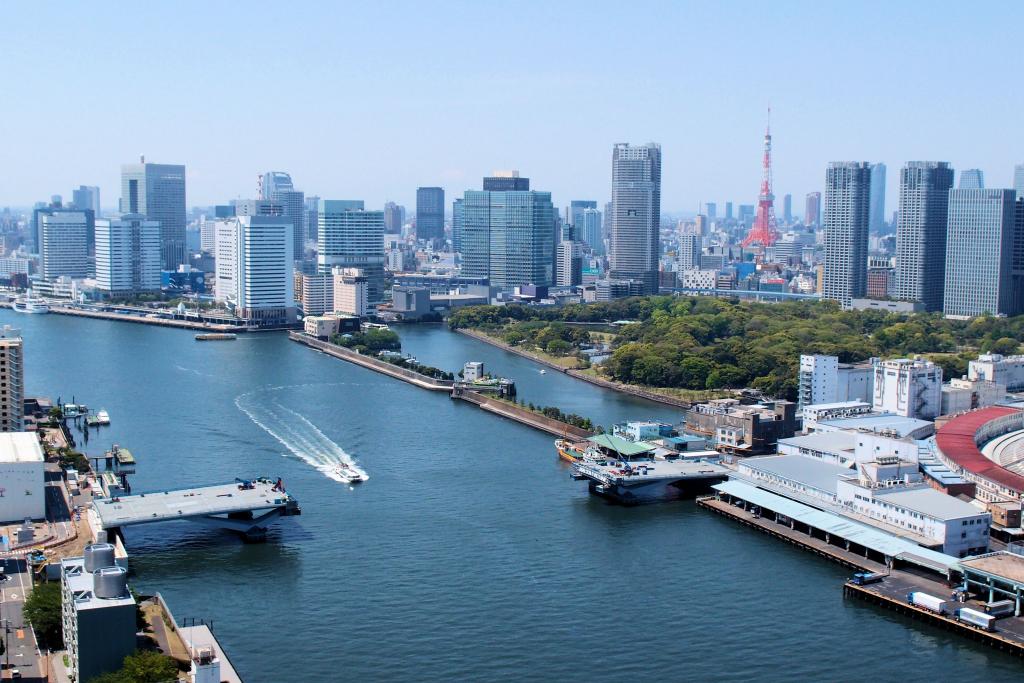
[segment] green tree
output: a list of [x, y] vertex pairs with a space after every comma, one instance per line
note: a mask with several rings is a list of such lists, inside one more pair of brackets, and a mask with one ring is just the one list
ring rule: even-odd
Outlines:
[[62, 603], [61, 588], [58, 583], [44, 583], [34, 587], [24, 604], [23, 613], [24, 617], [31, 625], [39, 641], [51, 650], [63, 649], [62, 628]]
[[139, 650], [134, 653], [125, 657], [122, 669], [90, 679], [89, 683], [163, 683], [177, 680], [178, 668], [176, 661], [172, 658], [152, 650]]

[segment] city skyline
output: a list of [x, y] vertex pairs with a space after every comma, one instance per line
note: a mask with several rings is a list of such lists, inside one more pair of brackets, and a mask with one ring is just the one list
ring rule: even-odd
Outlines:
[[[363, 197], [368, 207], [381, 208], [388, 199], [412, 207], [417, 186], [440, 186], [454, 198], [497, 168], [518, 168], [562, 207], [575, 197], [609, 197], [608, 149], [617, 141], [658, 142], [664, 151], [664, 212], [695, 212], [700, 202], [756, 204], [764, 106], [772, 104], [776, 195], [800, 197], [824, 187], [824, 167], [832, 160], [867, 159], [896, 168], [913, 159], [942, 159], [958, 169], [981, 168], [988, 187], [1010, 187], [1020, 152], [1001, 144], [1000, 132], [1014, 127], [1023, 96], [1013, 89], [993, 87], [1007, 67], [1004, 51], [1021, 8], [1005, 3], [999, 22], [963, 7], [928, 13], [909, 3], [894, 9], [881, 5], [857, 12], [790, 4], [757, 9], [648, 4], [628, 9], [606, 4], [599, 12], [529, 6], [482, 36], [467, 30], [460, 4], [433, 15], [422, 8], [316, 8], [316, 23], [265, 4], [242, 16], [213, 7], [201, 24], [167, 8], [66, 8], [45, 21], [52, 45], [85, 31], [92, 45], [117, 42], [121, 50], [38, 51], [31, 31], [14, 33], [10, 54], [11, 88], [18, 92], [48, 81], [62, 85], [37, 93], [10, 113], [12, 128], [25, 132], [7, 141], [8, 157], [18, 170], [0, 190], [0, 205], [25, 206], [83, 185], [100, 186], [105, 209], [116, 206], [119, 166], [144, 154], [155, 162], [186, 165], [189, 207], [256, 196], [256, 176], [267, 168], [283, 168], [309, 195]], [[253, 113], [238, 100], [208, 106], [217, 85], [250, 77], [249, 51], [239, 48], [208, 50], [227, 23], [259, 40], [277, 34], [291, 47], [265, 76], [290, 79], [293, 88], [341, 84], [379, 106], [345, 108], [342, 95], [325, 94], [322, 106], [299, 109], [288, 100]], [[892, 44], [908, 49], [959, 39], [966, 31], [987, 35], [970, 59], [909, 84], [884, 67], [896, 59]], [[616, 28], [627, 14], [631, 22], [656, 17], [649, 40], [654, 47], [685, 25], [689, 50], [658, 49], [642, 71], [615, 58]], [[115, 68], [139, 87], [137, 96], [115, 112], [93, 104], [99, 93], [88, 79], [67, 79], [68, 72], [110, 72]], [[559, 27], [570, 22], [579, 29], [555, 59], [524, 52], [506, 64], [482, 58], [496, 50], [512, 49], [526, 32], [565, 39]], [[631, 92], [631, 97], [601, 100], [599, 115], [580, 117], [575, 107], [543, 107], [544, 117], [533, 116], [540, 104], [565, 98], [573, 88]], [[814, 25], [797, 46], [776, 40], [767, 52], [714, 50], [724, 30], [735, 45], [756, 34], [783, 34], [797, 26]], [[368, 48], [373, 35], [353, 35], [340, 46], [329, 40], [332, 26], [385, 24], [399, 37], [385, 55]], [[853, 31], [862, 35], [861, 58], [818, 64], [801, 58]], [[141, 47], [173, 41], [184, 58], [163, 65]], [[9, 8], [11, 25], [42, 25], [39, 8]], [[440, 37], [424, 60], [418, 42], [399, 39], [420, 30]], [[82, 101], [74, 117], [57, 117], [57, 98]], [[267, 117], [290, 122], [288, 139], [268, 134]], [[893, 172], [887, 182], [887, 207], [895, 206], [898, 179]], [[765, 85], [749, 86], [751, 70], [774, 74]], [[460, 136], [482, 131], [471, 147], [450, 144]], [[988, 103], [982, 111], [968, 106], [979, 98]], [[958, 83], [957, 98], [947, 97], [950, 83]], [[61, 165], [42, 161], [60, 155]]]

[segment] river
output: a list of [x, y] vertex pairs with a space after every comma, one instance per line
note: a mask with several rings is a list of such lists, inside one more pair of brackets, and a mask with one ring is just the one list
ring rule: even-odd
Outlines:
[[[134, 585], [142, 592], [161, 591], [178, 617], [210, 619], [235, 666], [249, 683], [288, 681], [621, 680], [640, 677], [679, 680], [1006, 680], [1021, 675], [1018, 660], [841, 595], [847, 570], [704, 511], [688, 501], [623, 509], [593, 498], [557, 458], [548, 435], [313, 351], [279, 333], [242, 335], [234, 342], [195, 342], [190, 331], [52, 315], [23, 316], [3, 309], [0, 321], [22, 328], [26, 347], [26, 392], [108, 409], [113, 424], [91, 437], [88, 452], [97, 454], [115, 442], [132, 449], [139, 463], [132, 487], [144, 491], [231, 480], [236, 476], [279, 475], [302, 505], [303, 515], [277, 521], [264, 544], [244, 544], [235, 536], [180, 522], [128, 529]], [[484, 360], [487, 370], [514, 377], [523, 399], [587, 416], [603, 426], [624, 418], [679, 418], [677, 409], [614, 393], [548, 370], [530, 361], [436, 326], [399, 327], [405, 349], [423, 362], [455, 371], [465, 360]], [[371, 477], [360, 487], [343, 486], [316, 468], [340, 458], [355, 458]]]

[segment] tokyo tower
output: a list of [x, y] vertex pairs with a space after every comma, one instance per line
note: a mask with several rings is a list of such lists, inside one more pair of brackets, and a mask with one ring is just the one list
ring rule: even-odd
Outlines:
[[746, 247], [756, 243], [765, 247], [772, 246], [780, 237], [777, 227], [773, 202], [774, 198], [772, 191], [770, 114], [769, 108], [769, 123], [766, 127], [764, 142], [763, 165], [763, 175], [755, 221], [748, 234], [742, 242], [742, 246]]

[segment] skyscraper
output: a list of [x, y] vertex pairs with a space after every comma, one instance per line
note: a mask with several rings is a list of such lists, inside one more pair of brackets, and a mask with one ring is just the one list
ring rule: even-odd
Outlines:
[[1024, 164], [1017, 164], [1014, 169], [1014, 181], [1013, 185], [1018, 199], [1024, 198]]
[[554, 284], [555, 242], [555, 210], [548, 192], [526, 191], [489, 191], [467, 190], [463, 196], [461, 237], [462, 275], [469, 277], [488, 277], [492, 286], [508, 291], [523, 285], [549, 286]]
[[806, 195], [804, 225], [808, 227], [817, 227], [821, 225], [821, 192], [811, 192]]
[[520, 177], [518, 169], [508, 171], [496, 171], [490, 176], [483, 178], [483, 190], [488, 191], [529, 191], [530, 187], [529, 178], [524, 177]]
[[274, 194], [278, 192], [295, 190], [291, 176], [287, 172], [273, 171], [266, 171], [260, 178], [260, 186], [259, 199], [272, 199]]
[[384, 211], [365, 211], [363, 200], [320, 200], [318, 212], [318, 272], [329, 275], [335, 266], [362, 269], [367, 279], [370, 306], [382, 303], [384, 294]]
[[283, 215], [288, 217], [292, 220], [293, 230], [293, 255], [296, 260], [301, 260], [305, 252], [305, 244], [309, 229], [307, 221], [304, 192], [295, 190], [293, 181], [289, 173], [277, 171], [267, 171], [260, 177], [260, 195], [259, 199], [268, 200], [281, 207], [281, 214], [252, 214], [256, 215]]
[[715, 221], [717, 217], [717, 203], [710, 202], [706, 204], [706, 214], [711, 222]]
[[438, 243], [444, 241], [444, 219], [445, 201], [443, 188], [437, 187], [421, 187], [417, 189], [416, 226], [416, 239]]
[[216, 221], [216, 297], [234, 306], [236, 316], [255, 326], [278, 326], [293, 323], [296, 315], [294, 298], [293, 259], [293, 227], [289, 218], [282, 216], [241, 216]]
[[576, 229], [576, 239], [586, 244], [596, 256], [605, 254], [605, 245], [603, 237], [602, 213], [595, 208], [585, 208], [578, 216], [579, 224]]
[[784, 223], [788, 225], [792, 222], [793, 217], [792, 210], [792, 195], [788, 193], [783, 196], [783, 213]]
[[839, 301], [844, 308], [851, 308], [852, 299], [865, 296], [870, 206], [871, 164], [864, 162], [831, 162], [827, 169], [823, 220], [825, 251], [824, 275], [822, 293], [824, 298]]
[[1024, 228], [1017, 219], [1016, 192], [1011, 189], [956, 189], [949, 192], [944, 298], [943, 311], [946, 316], [960, 318], [972, 317], [987, 313], [995, 315], [1015, 315], [1021, 312], [1021, 271], [1015, 268], [1014, 247], [1021, 245], [1020, 229]]
[[636, 280], [641, 282], [644, 294], [657, 294], [659, 283], [658, 269], [660, 252], [659, 231], [660, 222], [661, 148], [656, 142], [634, 147], [626, 142], [614, 145], [612, 163], [612, 215], [610, 245], [610, 277], [616, 280]]
[[569, 221], [576, 229], [575, 233], [578, 240], [580, 234], [579, 225], [581, 224], [583, 212], [587, 209], [597, 209], [597, 202], [593, 200], [571, 200], [569, 210]]
[[556, 283], [558, 286], [569, 287], [579, 285], [582, 281], [582, 248], [579, 242], [568, 240], [563, 240], [558, 244], [557, 251]]
[[23, 341], [20, 331], [5, 324], [0, 330], [0, 432], [21, 432], [24, 428], [24, 356]]
[[946, 238], [949, 198], [949, 190], [953, 187], [954, 172], [947, 162], [931, 162], [911, 161], [901, 170], [898, 220], [896, 235], [897, 260], [896, 299], [922, 302], [929, 311], [942, 310], [945, 276]]
[[463, 198], [454, 199], [452, 210], [452, 238], [453, 250], [461, 254], [462, 248], [463, 218], [464, 218], [463, 203]]
[[100, 188], [96, 186], [87, 186], [81, 185], [79, 188], [73, 191], [73, 200], [74, 208], [84, 210], [88, 209], [93, 211], [94, 217], [100, 217]]
[[731, 221], [734, 217], [733, 202], [726, 202], [725, 207], [725, 220]]
[[677, 257], [678, 270], [681, 272], [700, 268], [700, 260], [702, 249], [702, 241], [700, 236], [692, 233], [687, 233], [680, 236], [679, 241], [679, 247]]
[[983, 171], [979, 169], [966, 169], [961, 172], [958, 189], [984, 189]]
[[869, 226], [870, 233], [878, 234], [885, 229], [886, 167], [884, 163], [876, 163], [871, 165], [870, 215]]
[[121, 213], [140, 214], [160, 223], [161, 235], [161, 253], [162, 267], [167, 270], [174, 270], [186, 261], [186, 239], [185, 166], [147, 163], [143, 157], [139, 164], [123, 164], [121, 175], [122, 184]]
[[385, 230], [386, 234], [400, 234], [404, 221], [404, 207], [398, 205], [394, 202], [387, 202], [384, 208]]
[[41, 213], [38, 217], [40, 224], [40, 248], [41, 264], [40, 273], [43, 279], [51, 280], [64, 275], [73, 278], [85, 278], [89, 276], [89, 252], [88, 247], [89, 211], [79, 211], [59, 210], [48, 213]]
[[118, 219], [100, 219], [96, 221], [96, 272], [97, 288], [111, 296], [123, 296], [150, 291], [159, 291], [161, 286], [160, 227], [158, 223], [147, 219], [141, 215], [124, 214]]

